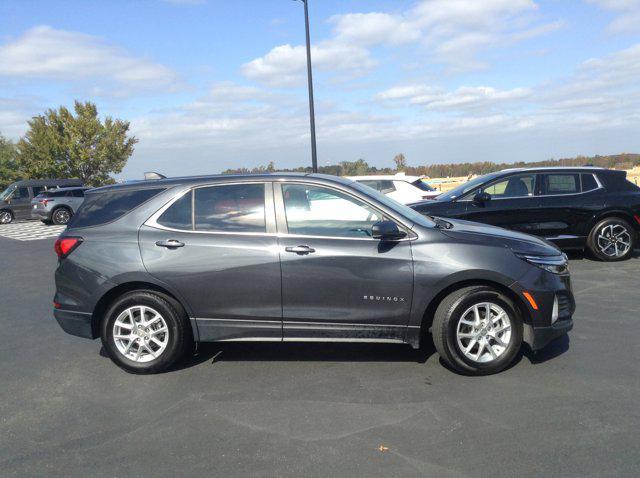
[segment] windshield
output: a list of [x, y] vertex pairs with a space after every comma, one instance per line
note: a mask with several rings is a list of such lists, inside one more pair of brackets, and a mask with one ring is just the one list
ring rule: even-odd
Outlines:
[[428, 183], [421, 179], [419, 179], [410, 184], [424, 191], [431, 192], [436, 191], [436, 189], [430, 186]]
[[485, 175], [479, 176], [455, 188], [440, 195], [435, 198], [437, 200], [451, 200], [462, 196], [475, 188], [480, 185], [498, 176], [502, 173], [491, 173]]
[[428, 227], [434, 227], [435, 223], [430, 219], [411, 208], [398, 202], [386, 195], [370, 187], [354, 181], [351, 186], [369, 196], [413, 222], [420, 225]]
[[15, 189], [15, 186], [9, 186], [1, 193], [0, 194], [0, 200], [5, 200], [12, 194]]

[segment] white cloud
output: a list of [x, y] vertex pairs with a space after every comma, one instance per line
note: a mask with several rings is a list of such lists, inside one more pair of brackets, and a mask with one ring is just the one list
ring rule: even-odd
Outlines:
[[422, 33], [419, 27], [400, 15], [395, 15], [384, 13], [373, 12], [369, 13], [354, 13], [332, 16], [329, 22], [334, 24], [334, 34], [338, 40], [347, 43], [354, 43], [365, 46], [370, 46], [379, 44], [400, 45], [417, 41], [421, 38]]
[[594, 4], [604, 9], [611, 10], [621, 14], [609, 24], [608, 29], [613, 33], [631, 33], [640, 31], [640, 0], [587, 0], [589, 3]]
[[[312, 45], [312, 58], [314, 66], [318, 71], [338, 72], [353, 77], [361, 76], [376, 64], [372, 57], [371, 48], [378, 46], [397, 47], [410, 44], [422, 45], [432, 62], [447, 65], [452, 71], [462, 71], [482, 68], [487, 65], [477, 58], [479, 53], [487, 48], [504, 46], [555, 31], [564, 24], [559, 21], [541, 23], [530, 16], [539, 9], [534, 0], [422, 0], [410, 9], [396, 13], [372, 12], [334, 15], [328, 20], [332, 27], [330, 38]], [[273, 86], [285, 87], [303, 84], [305, 75], [305, 47], [286, 44], [275, 47], [266, 54], [243, 65], [242, 72], [247, 78]]]
[[38, 112], [38, 108], [32, 100], [11, 98], [4, 98], [0, 97], [0, 134], [13, 140], [17, 140], [25, 131], [27, 127], [27, 120]]
[[396, 86], [376, 94], [375, 98], [379, 100], [397, 100], [411, 98], [424, 95], [434, 91], [434, 88], [424, 85], [405, 85], [403, 86]]
[[506, 103], [522, 100], [532, 95], [532, 90], [528, 88], [516, 88], [508, 90], [499, 90], [492, 87], [483, 86], [475, 87], [461, 87], [449, 92], [439, 88], [430, 87], [425, 85], [411, 85], [394, 87], [379, 93], [374, 97], [379, 100], [400, 100], [406, 104], [421, 105], [430, 110], [468, 112], [476, 110], [483, 110], [488, 111]]
[[177, 75], [167, 67], [143, 58], [137, 58], [95, 36], [82, 33], [60, 30], [47, 26], [39, 26], [26, 31], [21, 37], [0, 46], [0, 76], [6, 76], [24, 78], [40, 78], [73, 81], [83, 78], [94, 78], [100, 83], [109, 80], [115, 82], [121, 87], [136, 89], [169, 89], [175, 87], [178, 81]]
[[[264, 56], [253, 60], [242, 66], [242, 73], [249, 79], [262, 82], [275, 87], [287, 87], [303, 85], [306, 77], [306, 47], [286, 44], [274, 48]], [[326, 41], [312, 46], [311, 53], [314, 70], [322, 71], [345, 72], [351, 75], [362, 75], [376, 64], [367, 50], [359, 46], [333, 41]]]

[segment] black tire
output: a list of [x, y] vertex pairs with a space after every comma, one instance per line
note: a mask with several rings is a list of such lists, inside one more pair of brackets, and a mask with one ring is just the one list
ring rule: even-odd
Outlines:
[[[108, 309], [101, 323], [101, 339], [104, 347], [112, 361], [121, 368], [129, 372], [137, 374], [151, 374], [165, 371], [175, 365], [193, 345], [193, 339], [192, 332], [188, 317], [179, 303], [172, 298], [155, 291], [131, 291], [114, 300]], [[119, 315], [129, 307], [145, 306], [157, 311], [163, 318], [167, 326], [168, 341], [165, 349], [158, 357], [146, 362], [137, 362], [127, 357], [119, 350], [114, 337], [114, 324]]]
[[14, 217], [11, 211], [9, 210], [3, 209], [5, 210], [0, 210], [0, 224], [8, 224], [12, 222], [14, 218]]
[[[471, 286], [454, 291], [442, 300], [435, 312], [432, 328], [433, 341], [441, 358], [449, 367], [458, 372], [469, 375], [486, 375], [500, 372], [510, 365], [520, 350], [523, 338], [523, 323], [518, 309], [509, 298], [497, 290], [487, 286]], [[458, 343], [456, 334], [458, 325], [464, 314], [471, 306], [484, 302], [495, 304], [501, 308], [507, 313], [511, 326], [511, 336], [506, 348], [495, 359], [483, 363], [474, 361], [465, 356]]]
[[74, 213], [67, 207], [62, 206], [53, 210], [51, 216], [51, 220], [53, 224], [58, 225], [67, 225]]
[[[592, 229], [588, 237], [587, 243], [587, 247], [592, 256], [602, 261], [612, 262], [626, 260], [630, 258], [636, 245], [637, 233], [629, 222], [619, 217], [609, 217], [598, 222]], [[611, 250], [611, 248], [607, 249], [603, 253], [603, 248], [611, 242], [606, 239], [598, 240], [601, 235], [606, 236], [608, 231], [612, 230], [611, 226], [615, 232], [616, 230], [621, 232], [623, 227], [629, 236], [630, 246], [626, 252], [619, 255], [615, 255], [615, 249]], [[617, 247], [614, 243], [613, 248]]]

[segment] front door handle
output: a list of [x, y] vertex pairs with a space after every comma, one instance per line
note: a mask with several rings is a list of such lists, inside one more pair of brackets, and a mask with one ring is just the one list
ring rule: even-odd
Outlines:
[[315, 249], [309, 246], [303, 245], [299, 245], [301, 246], [289, 246], [285, 248], [285, 251], [288, 252], [295, 253], [299, 255], [305, 255], [316, 252], [315, 251]]
[[176, 248], [184, 247], [185, 245], [184, 243], [177, 240], [171, 239], [169, 240], [161, 241], [157, 241], [156, 244], [157, 246], [171, 249]]

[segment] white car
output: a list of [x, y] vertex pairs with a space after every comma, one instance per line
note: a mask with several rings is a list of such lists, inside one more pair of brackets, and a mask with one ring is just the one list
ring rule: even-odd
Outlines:
[[349, 178], [379, 191], [387, 195], [393, 199], [401, 203], [406, 204], [432, 199], [441, 193], [432, 187], [424, 180], [425, 176], [409, 176], [402, 173], [394, 175], [349, 176]]

